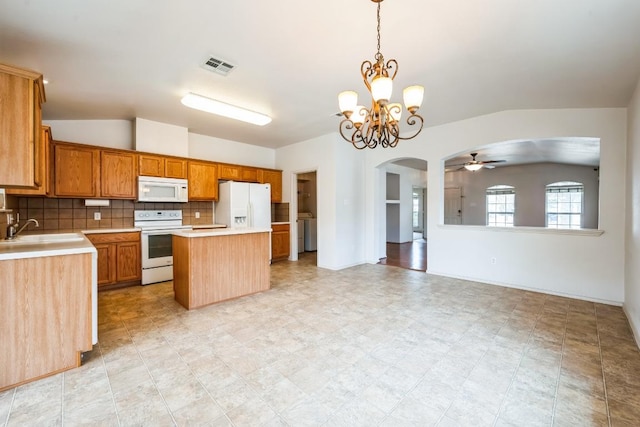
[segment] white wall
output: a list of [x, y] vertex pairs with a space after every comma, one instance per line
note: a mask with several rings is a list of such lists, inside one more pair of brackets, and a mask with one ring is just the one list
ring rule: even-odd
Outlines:
[[625, 299], [624, 308], [633, 330], [637, 341], [640, 346], [640, 79], [628, 109], [628, 131], [629, 135], [627, 157], [627, 184], [626, 228], [625, 287]]
[[474, 172], [464, 170], [445, 173], [445, 187], [462, 187], [462, 224], [469, 225], [486, 225], [486, 189], [491, 186], [503, 184], [515, 187], [515, 215], [514, 222], [516, 226], [524, 226], [545, 227], [546, 185], [561, 181], [570, 181], [579, 182], [584, 185], [583, 228], [598, 229], [598, 172], [594, 171], [594, 167], [548, 163], [540, 164], [509, 166], [504, 166], [493, 169], [484, 169]]
[[129, 120], [44, 120], [42, 123], [51, 126], [52, 135], [54, 140], [73, 142], [112, 148], [129, 150], [133, 149], [134, 127], [133, 121]]
[[[119, 149], [133, 150], [135, 146], [134, 142], [135, 130], [134, 122], [129, 120], [45, 120], [44, 124], [51, 125], [54, 140], [66, 141]], [[188, 133], [188, 157], [221, 162], [268, 168], [275, 168], [275, 149], [260, 147], [239, 142], [190, 133]], [[150, 151], [166, 154], [162, 151]]]
[[268, 168], [275, 168], [275, 149], [262, 147], [193, 133], [189, 133], [189, 157], [220, 162]]
[[[394, 150], [371, 150], [367, 152], [366, 176], [367, 214], [365, 240], [367, 262], [377, 262], [380, 256], [379, 204], [383, 203], [376, 195], [375, 183], [379, 181], [375, 168], [394, 157], [414, 157], [429, 161], [428, 184], [428, 272], [433, 273], [593, 300], [621, 304], [624, 297], [624, 237], [626, 126], [626, 109], [579, 109], [507, 111], [425, 129], [414, 140], [402, 141]], [[471, 230], [468, 226], [441, 226], [443, 215], [443, 159], [475, 147], [505, 140], [551, 138], [567, 136], [598, 137], [601, 142], [600, 207], [600, 229], [605, 231], [599, 236], [572, 234], [497, 232], [485, 227]], [[491, 264], [490, 258], [496, 258], [496, 264]]]
[[[283, 202], [290, 202], [290, 221], [294, 225], [297, 214], [297, 184], [294, 174], [316, 170], [317, 174], [317, 214], [318, 242], [317, 263], [320, 268], [339, 269], [364, 262], [363, 236], [364, 228], [362, 221], [364, 217], [364, 196], [363, 175], [364, 160], [351, 146], [346, 146], [337, 134], [330, 134], [281, 148], [276, 150], [276, 167], [283, 170]], [[292, 226], [291, 244], [292, 248], [291, 259], [297, 259], [297, 228]]]

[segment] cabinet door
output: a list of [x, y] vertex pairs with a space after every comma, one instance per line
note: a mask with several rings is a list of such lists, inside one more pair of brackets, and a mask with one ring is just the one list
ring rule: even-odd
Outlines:
[[61, 144], [54, 144], [54, 192], [55, 196], [64, 197], [72, 197], [87, 198], [98, 197], [99, 193], [100, 167], [100, 150], [88, 147], [76, 146]]
[[217, 165], [213, 163], [190, 161], [188, 162], [189, 200], [196, 200], [215, 201], [218, 197], [218, 188]]
[[101, 286], [115, 283], [116, 279], [116, 245], [112, 244], [103, 244], [94, 244], [97, 251], [97, 280], [98, 286]]
[[116, 245], [116, 281], [120, 282], [137, 280], [141, 280], [141, 246], [140, 242], [124, 242]]
[[43, 176], [37, 170], [37, 164], [40, 160], [37, 144], [40, 138], [41, 118], [41, 102], [44, 102], [44, 90], [41, 84], [42, 80], [41, 75], [27, 70], [23, 70], [0, 63], [0, 187], [36, 187], [40, 182]]
[[109, 198], [128, 199], [136, 199], [137, 187], [137, 157], [134, 153], [114, 151], [101, 151], [101, 197]]
[[170, 178], [187, 179], [187, 164], [186, 160], [177, 159], [169, 158], [165, 158], [165, 177]]
[[273, 170], [258, 170], [258, 181], [261, 183], [270, 183], [271, 187], [271, 203], [280, 203], [282, 200], [282, 172]]
[[144, 154], [139, 154], [139, 175], [143, 176], [160, 177], [164, 177], [165, 171], [165, 165], [164, 158], [160, 156], [155, 156]]
[[41, 135], [36, 148], [36, 157], [37, 159], [36, 170], [39, 182], [37, 188], [33, 189], [15, 189], [7, 188], [6, 190], [7, 194], [22, 195], [51, 195], [51, 172], [50, 168], [51, 160], [50, 146], [51, 138], [51, 131], [49, 126], [42, 126]]
[[242, 181], [242, 170], [241, 166], [222, 164], [218, 164], [218, 179], [223, 180], [227, 180]]
[[242, 167], [242, 175], [241, 177], [242, 181], [247, 182], [258, 182], [258, 170], [255, 168]]
[[272, 225], [272, 232], [271, 236], [272, 240], [272, 260], [284, 259], [288, 258], [290, 250], [290, 238], [289, 225], [281, 224], [283, 225]]

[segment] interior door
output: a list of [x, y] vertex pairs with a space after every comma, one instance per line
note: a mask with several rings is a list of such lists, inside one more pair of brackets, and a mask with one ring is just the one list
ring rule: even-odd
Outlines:
[[444, 224], [462, 224], [462, 193], [460, 187], [453, 188], [445, 188], [444, 203]]

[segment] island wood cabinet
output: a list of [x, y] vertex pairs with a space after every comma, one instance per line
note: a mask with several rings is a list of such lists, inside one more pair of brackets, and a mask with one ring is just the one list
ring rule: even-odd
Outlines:
[[271, 235], [272, 247], [272, 261], [276, 261], [286, 259], [288, 259], [290, 252], [290, 228], [289, 224], [272, 224], [272, 231]]
[[162, 177], [170, 178], [187, 179], [187, 161], [183, 159], [159, 156], [144, 153], [139, 155], [139, 175], [143, 176]]
[[269, 183], [271, 186], [271, 203], [280, 203], [282, 200], [282, 171], [277, 170], [273, 170], [259, 169], [257, 172], [258, 183]]
[[211, 162], [193, 161], [188, 161], [188, 179], [189, 185], [188, 187], [189, 201], [218, 201], [218, 185], [217, 164]]
[[92, 242], [96, 249], [98, 254], [97, 272], [98, 284], [99, 289], [103, 289], [115, 287], [119, 287], [126, 284], [139, 284], [141, 279], [141, 253], [140, 232], [125, 232], [123, 233], [103, 233], [87, 234], [87, 238]]
[[3, 64], [0, 64], [0, 187], [11, 187], [36, 188], [42, 184], [44, 177], [41, 166], [45, 155], [40, 143], [41, 135], [41, 104], [45, 102], [45, 95], [42, 76], [40, 73]]
[[92, 253], [26, 258], [0, 261], [0, 336], [2, 340], [0, 347], [0, 391], [80, 366], [82, 352], [92, 350], [92, 291], [91, 287], [92, 269]]
[[35, 195], [44, 196], [52, 194], [51, 158], [50, 152], [52, 135], [51, 134], [51, 130], [49, 126], [41, 126], [41, 137], [38, 143], [38, 147], [36, 151], [41, 154], [36, 155], [42, 159], [36, 165], [39, 171], [38, 173], [42, 178], [36, 188], [32, 189], [14, 188], [7, 188], [6, 190], [7, 194], [22, 195]]
[[137, 153], [121, 150], [103, 150], [95, 147], [77, 144], [62, 143], [54, 141], [53, 153], [54, 173], [54, 196], [59, 197], [129, 199], [135, 199], [137, 194]]

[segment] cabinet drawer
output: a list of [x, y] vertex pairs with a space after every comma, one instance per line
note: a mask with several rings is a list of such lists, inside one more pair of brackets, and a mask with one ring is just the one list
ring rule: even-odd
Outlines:
[[289, 224], [272, 224], [271, 229], [272, 227], [272, 232], [289, 232]]
[[109, 243], [132, 242], [136, 242], [140, 240], [140, 232], [125, 232], [123, 233], [101, 233], [87, 234], [86, 237], [94, 244]]

